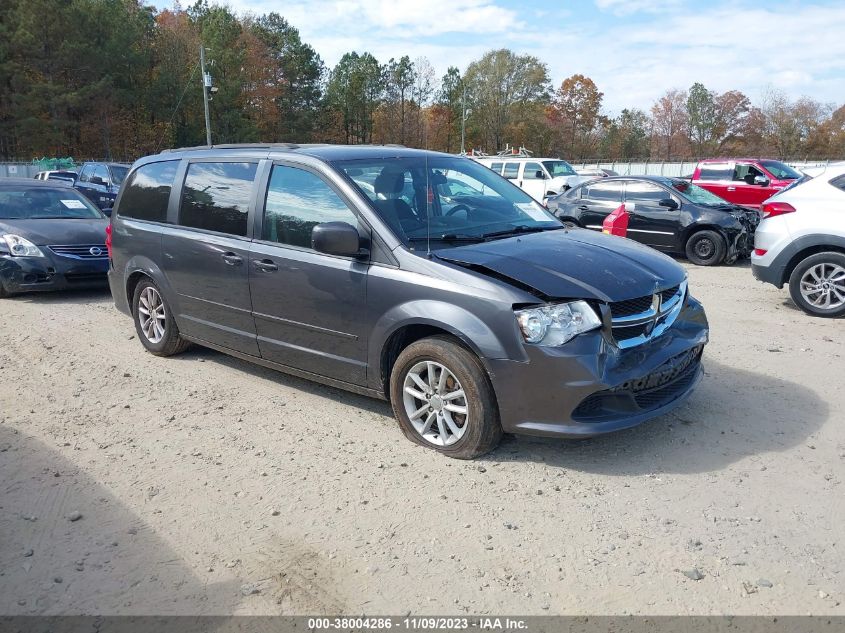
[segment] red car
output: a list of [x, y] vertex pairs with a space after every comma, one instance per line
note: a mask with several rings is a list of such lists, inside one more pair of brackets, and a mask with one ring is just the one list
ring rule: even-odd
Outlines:
[[793, 182], [801, 177], [800, 173], [787, 165], [776, 160], [766, 159], [738, 158], [736, 159], [710, 159], [701, 161], [697, 166], [692, 177], [693, 183], [734, 204], [759, 209], [764, 201]]

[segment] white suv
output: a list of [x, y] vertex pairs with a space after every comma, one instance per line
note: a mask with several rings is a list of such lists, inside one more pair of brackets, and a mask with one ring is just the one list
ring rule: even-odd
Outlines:
[[477, 161], [518, 186], [539, 202], [543, 202], [545, 198], [559, 194], [593, 178], [589, 177], [579, 176], [569, 163], [561, 159], [528, 157], [501, 155], [473, 158]]
[[763, 218], [755, 231], [755, 249], [751, 257], [753, 274], [759, 280], [773, 284], [779, 288], [788, 283], [792, 300], [808, 314], [826, 317], [845, 316], [845, 165], [830, 166], [813, 177], [808, 175], [764, 202], [762, 208]]

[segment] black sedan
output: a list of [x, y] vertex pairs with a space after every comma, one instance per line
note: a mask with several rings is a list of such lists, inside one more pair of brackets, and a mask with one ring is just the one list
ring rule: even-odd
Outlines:
[[108, 256], [106, 244], [106, 230], [108, 220], [101, 211], [75, 189], [55, 181], [41, 181], [30, 179], [0, 179], [0, 298], [21, 292], [97, 286], [107, 284]]
[[699, 265], [731, 264], [739, 258], [749, 257], [753, 247], [753, 235], [759, 220], [759, 213], [732, 204], [705, 190], [682, 179], [652, 176], [613, 177], [590, 181], [548, 200], [548, 208], [560, 219], [588, 229], [602, 231], [602, 223], [606, 216], [625, 202], [633, 204], [629, 212], [628, 237], [667, 253], [684, 254], [692, 262]]

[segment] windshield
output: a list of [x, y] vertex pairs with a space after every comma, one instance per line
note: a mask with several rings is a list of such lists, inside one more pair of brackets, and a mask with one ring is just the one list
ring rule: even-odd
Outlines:
[[469, 159], [436, 155], [401, 158], [367, 159], [337, 162], [338, 166], [371, 201], [375, 209], [400, 240], [414, 250], [425, 249], [427, 240], [438, 242], [437, 247], [442, 247], [444, 243], [482, 241], [507, 237], [514, 234], [563, 228], [561, 223], [527, 194], [484, 166]]
[[560, 176], [570, 176], [577, 175], [573, 167], [565, 161], [561, 160], [554, 161], [543, 161], [543, 164], [552, 178]]
[[22, 187], [0, 187], [0, 219], [92, 219], [105, 217], [96, 207], [83, 196], [71, 188], [55, 189], [44, 187]]
[[794, 180], [800, 178], [802, 175], [792, 168], [782, 162], [770, 160], [764, 160], [760, 162], [770, 174], [776, 178], [782, 180]]
[[121, 185], [125, 178], [128, 172], [128, 167], [122, 166], [116, 166], [112, 165], [110, 168], [112, 176], [112, 180], [114, 185]]
[[696, 204], [713, 205], [728, 205], [731, 203], [703, 188], [685, 181], [679, 180], [677, 181], [672, 181], [672, 187], [677, 191], [684, 195], [687, 199]]

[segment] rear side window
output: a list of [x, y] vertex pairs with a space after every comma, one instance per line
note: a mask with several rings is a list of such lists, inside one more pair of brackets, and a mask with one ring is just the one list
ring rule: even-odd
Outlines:
[[606, 200], [621, 203], [622, 197], [622, 182], [601, 182], [599, 181], [588, 185], [584, 188], [583, 197], [595, 200]]
[[838, 188], [843, 191], [845, 191], [845, 174], [830, 181], [830, 184]]
[[722, 164], [712, 163], [714, 164], [706, 164], [701, 166], [699, 176], [699, 180], [712, 180], [717, 181], [728, 180], [732, 180], [733, 174], [730, 165], [726, 163]]
[[[524, 179], [528, 180], [535, 179], [542, 179], [542, 175], [543, 171], [541, 165], [538, 163], [525, 163], [524, 170]], [[538, 171], [540, 175], [538, 177]]]
[[247, 218], [250, 198], [258, 163], [232, 162], [203, 162], [190, 164], [185, 181], [182, 197], [179, 222], [183, 226], [202, 229], [239, 236], [247, 236]]
[[490, 169], [499, 174], [501, 174], [501, 172], [503, 164], [502, 162], [495, 162], [490, 165]]
[[336, 221], [345, 222], [357, 227], [357, 218], [341, 198], [317, 175], [299, 168], [275, 165], [273, 169], [267, 194], [262, 232], [262, 239], [311, 249], [311, 231], [317, 224]]
[[134, 171], [122, 195], [117, 213], [122, 217], [159, 222], [166, 222], [168, 202], [179, 161], [167, 161], [145, 164]]
[[508, 179], [515, 179], [518, 177], [519, 167], [519, 163], [513, 162], [505, 163], [503, 176]]

